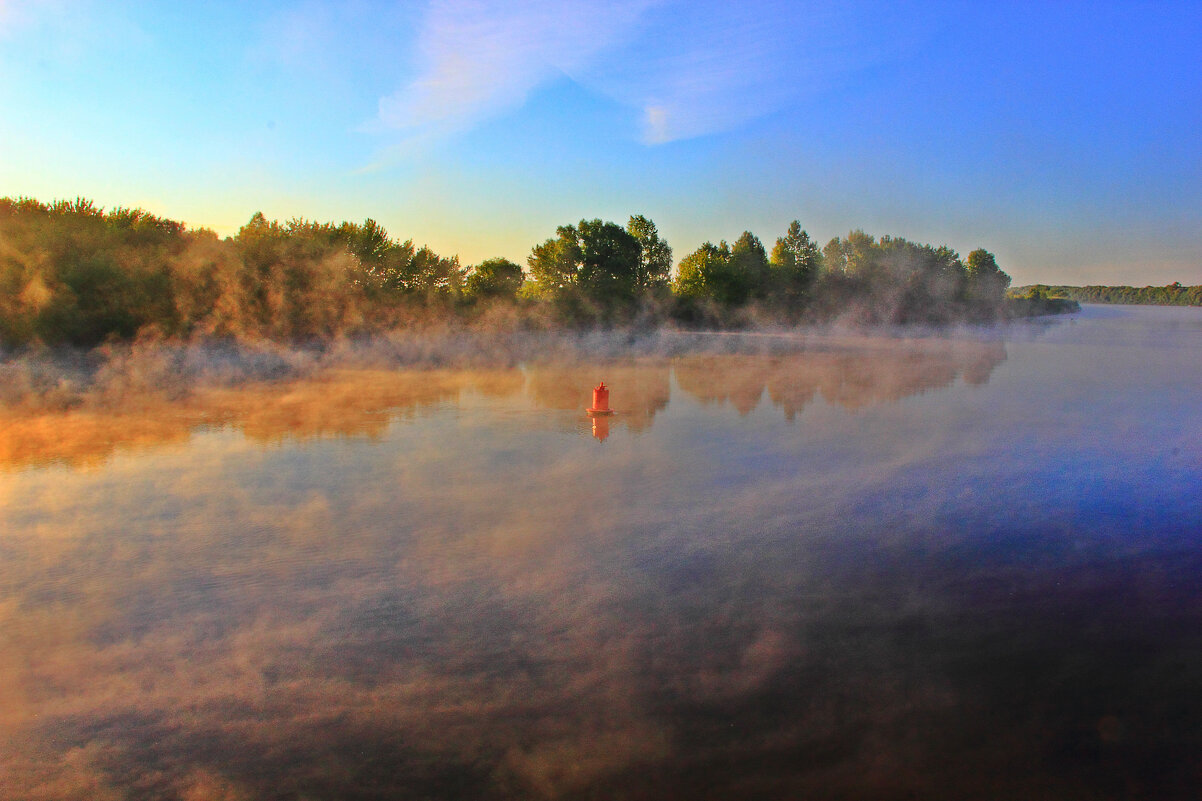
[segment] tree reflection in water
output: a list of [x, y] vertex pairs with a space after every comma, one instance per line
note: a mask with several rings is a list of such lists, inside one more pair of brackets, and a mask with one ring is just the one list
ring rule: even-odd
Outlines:
[[1003, 342], [843, 338], [821, 347], [776, 355], [712, 354], [583, 364], [534, 363], [523, 368], [460, 370], [329, 370], [310, 378], [215, 388], [198, 387], [178, 398], [154, 392], [98, 398], [65, 412], [0, 406], [0, 467], [101, 464], [118, 449], [147, 449], [159, 444], [185, 442], [194, 431], [226, 426], [257, 442], [320, 437], [380, 437], [391, 423], [443, 404], [455, 404], [465, 391], [496, 400], [518, 400], [539, 409], [577, 412], [587, 408], [592, 385], [602, 378], [615, 388], [616, 425], [640, 433], [669, 405], [673, 377], [684, 393], [704, 402], [730, 403], [743, 415], [760, 403], [766, 388], [770, 399], [791, 420], [817, 397], [849, 409], [893, 401], [961, 380], [980, 385], [1007, 356]]

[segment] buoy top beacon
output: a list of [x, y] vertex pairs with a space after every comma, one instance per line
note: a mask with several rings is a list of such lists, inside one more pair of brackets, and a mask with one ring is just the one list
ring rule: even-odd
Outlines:
[[605, 416], [612, 415], [613, 411], [609, 407], [609, 390], [603, 381], [593, 390], [593, 399], [592, 408], [587, 409], [587, 414], [591, 416]]

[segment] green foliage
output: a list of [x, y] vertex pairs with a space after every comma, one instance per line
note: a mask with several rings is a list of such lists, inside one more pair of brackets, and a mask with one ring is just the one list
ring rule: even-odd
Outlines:
[[615, 223], [596, 220], [581, 220], [578, 226], [581, 262], [578, 278], [579, 285], [594, 302], [607, 303], [623, 303], [632, 300], [639, 286], [641, 263], [641, 248], [638, 240], [623, 228]]
[[973, 305], [966, 297], [966, 269], [957, 252], [945, 246], [920, 245], [898, 237], [884, 236], [875, 246], [876, 272], [872, 279], [871, 294], [877, 298], [892, 296], [896, 301], [882, 319], [891, 322], [945, 322], [951, 320], [998, 316], [996, 309]]
[[345, 222], [338, 228], [337, 237], [345, 242], [348, 249], [359, 261], [362, 266], [370, 273], [376, 272], [399, 250], [406, 252], [412, 257], [412, 243], [409, 241], [399, 246], [391, 241], [386, 232], [375, 220], [369, 218], [361, 225]]
[[376, 221], [321, 223], [294, 218], [283, 224], [256, 213], [234, 236], [226, 239], [138, 209], [117, 208], [108, 212], [83, 198], [46, 204], [26, 198], [0, 198], [0, 343], [9, 346], [37, 341], [92, 346], [111, 338], [129, 339], [148, 329], [176, 338], [204, 336], [266, 338], [285, 341], [325, 338], [397, 322], [422, 309], [450, 315], [460, 305], [500, 299], [521, 302], [519, 308], [540, 318], [567, 322], [658, 321], [669, 312], [688, 324], [737, 325], [764, 315], [788, 321], [842, 318], [871, 323], [983, 320], [1062, 307], [1046, 296], [1058, 292], [1097, 302], [1202, 303], [1202, 286], [1045, 288], [1020, 301], [1004, 298], [1010, 280], [987, 250], [977, 249], [962, 261], [955, 251], [888, 236], [878, 239], [858, 229], [829, 241], [822, 251], [795, 220], [768, 254], [761, 240], [747, 230], [732, 244], [707, 242], [682, 259], [669, 285], [672, 251], [649, 218], [634, 214], [625, 227], [596, 218], [557, 228], [555, 236], [530, 249], [528, 282], [520, 266], [504, 258], [491, 258], [465, 271], [458, 260], [392, 237]]
[[845, 272], [851, 276], [869, 282], [876, 277], [878, 270], [878, 249], [875, 237], [869, 235], [860, 229], [856, 229], [848, 234], [844, 242], [843, 250], [846, 255], [846, 265]]
[[534, 246], [527, 260], [533, 281], [537, 284], [538, 291], [545, 295], [553, 295], [575, 286], [582, 261], [582, 253], [579, 241], [579, 234], [574, 225], [558, 226], [556, 238], [546, 240], [543, 244]]
[[847, 273], [848, 257], [843, 240], [838, 237], [834, 237], [823, 247], [822, 256], [824, 268], [828, 273], [841, 275]]
[[428, 248], [415, 249], [410, 241], [393, 242], [376, 222], [330, 224], [294, 219], [283, 225], [256, 213], [236, 236], [222, 241], [205, 229], [193, 230], [140, 209], [117, 208], [107, 213], [85, 198], [48, 204], [25, 198], [1, 198], [0, 203], [0, 343], [12, 346], [34, 341], [91, 346], [110, 338], [127, 339], [150, 327], [169, 337], [212, 336], [267, 337], [283, 340], [327, 337], [391, 318], [402, 304], [432, 305], [452, 302], [462, 289], [463, 273], [456, 258], [443, 258]]
[[731, 248], [724, 240], [717, 245], [707, 242], [683, 260], [679, 266], [673, 289], [676, 294], [685, 298], [704, 299], [726, 307], [745, 305], [750, 299], [763, 297], [768, 293], [772, 276], [764, 247], [757, 237], [745, 231]]
[[479, 265], [469, 269], [465, 282], [465, 295], [471, 300], [486, 299], [514, 299], [520, 290], [525, 279], [522, 269], [519, 265], [504, 258], [498, 257], [485, 260]]
[[640, 249], [639, 266], [635, 282], [636, 290], [653, 291], [668, 287], [672, 263], [672, 251], [668, 243], [659, 237], [655, 224], [643, 215], [630, 216], [626, 229], [638, 242]]
[[224, 305], [229, 311], [224, 332], [241, 332], [278, 339], [293, 340], [330, 336], [345, 329], [359, 317], [364, 298], [364, 285], [368, 274], [347, 246], [349, 228], [294, 219], [283, 225], [274, 221], [269, 222], [257, 212], [232, 240], [241, 261], [234, 290], [237, 296]]
[[443, 257], [424, 245], [414, 255], [411, 265], [411, 274], [407, 289], [428, 305], [445, 303], [457, 299], [462, 292], [463, 280], [463, 270], [460, 265], [457, 256]]
[[817, 245], [801, 227], [799, 221], [793, 220], [785, 235], [777, 239], [770, 258], [772, 277], [771, 283], [779, 292], [782, 303], [789, 306], [803, 303], [807, 297], [822, 268], [823, 260]]
[[1000, 305], [1011, 282], [1010, 276], [1000, 270], [993, 255], [984, 249], [977, 249], [970, 253], [965, 262], [967, 281], [967, 292], [969, 299], [980, 304]]
[[752, 298], [761, 299], [767, 295], [770, 288], [770, 267], [766, 251], [761, 241], [749, 231], [744, 231], [731, 248], [730, 260], [725, 275], [725, 303], [741, 304]]
[[672, 287], [675, 294], [684, 298], [699, 299], [706, 298], [725, 302], [725, 292], [731, 254], [729, 246], [723, 240], [718, 246], [707, 241], [695, 251], [684, 258], [678, 266], [677, 274]]
[[775, 244], [769, 260], [759, 239], [745, 231], [733, 247], [707, 242], [680, 262], [672, 289], [676, 296], [690, 302], [680, 307], [689, 319], [697, 318], [698, 300], [729, 309], [755, 303], [759, 311], [786, 320], [820, 320], [839, 317], [870, 324], [992, 319], [1005, 314], [1003, 295], [1009, 279], [985, 250], [973, 252], [974, 274], [951, 248], [917, 244], [899, 237], [876, 238], [858, 229], [829, 241], [822, 252], [796, 220]]
[[[636, 236], [615, 223], [595, 219], [558, 227], [556, 237], [534, 247], [527, 261], [539, 296], [552, 302], [561, 320], [576, 322], [591, 318], [610, 319], [617, 313], [632, 310], [636, 297], [647, 288], [648, 276], [642, 243]], [[659, 241], [653, 224], [640, 227], [650, 246], [655, 247]]]
[[1062, 297], [1053, 297], [1049, 295], [1049, 287], [1042, 285], [1036, 285], [1008, 291], [1006, 301], [1012, 316], [1030, 316], [1068, 313], [1080, 310], [1080, 305], [1077, 301]]
[[170, 297], [170, 280], [165, 264], [186, 246], [183, 226], [141, 210], [117, 209], [107, 214], [88, 200], [60, 201], [48, 205], [24, 198], [0, 200], [0, 334], [6, 343], [19, 344], [36, 339], [82, 345], [95, 345], [110, 336], [129, 337], [148, 324], [172, 329], [176, 322]]
[[1178, 282], [1162, 286], [1148, 286], [1142, 287], [1091, 285], [1087, 286], [1039, 285], [1020, 288], [1012, 293], [1016, 298], [1038, 291], [1049, 297], [1059, 297], [1085, 303], [1155, 305], [1202, 306], [1202, 286], [1185, 286]]
[[990, 320], [1014, 314], [1017, 307], [1006, 304], [1006, 291], [1011, 278], [1000, 269], [993, 255], [984, 249], [976, 249], [963, 261], [952, 248], [914, 243], [899, 237], [884, 236], [878, 239], [858, 230], [841, 239], [833, 238], [823, 250], [824, 269], [814, 289], [813, 305], [828, 315], [849, 311], [855, 319], [871, 323], [946, 322], [958, 320]]

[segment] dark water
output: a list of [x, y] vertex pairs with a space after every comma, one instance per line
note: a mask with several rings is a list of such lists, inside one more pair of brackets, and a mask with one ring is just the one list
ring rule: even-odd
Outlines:
[[[9, 419], [0, 441], [0, 799], [753, 798], [992, 799], [1199, 798], [1202, 772], [1202, 311], [1095, 307], [1064, 321], [925, 338], [810, 337], [802, 350], [454, 373], [343, 373], [269, 388], [212, 391], [175, 404]], [[596, 380], [607, 380], [618, 415], [596, 427], [583, 413]]]

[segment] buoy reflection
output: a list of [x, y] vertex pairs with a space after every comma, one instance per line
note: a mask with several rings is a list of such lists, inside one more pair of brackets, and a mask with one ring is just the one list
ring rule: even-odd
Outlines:
[[609, 435], [610, 420], [608, 416], [592, 416], [592, 434], [598, 441], [603, 442]]

